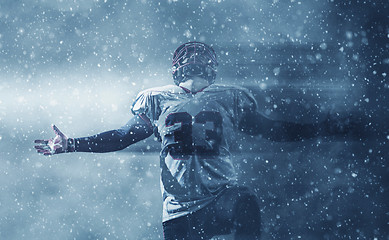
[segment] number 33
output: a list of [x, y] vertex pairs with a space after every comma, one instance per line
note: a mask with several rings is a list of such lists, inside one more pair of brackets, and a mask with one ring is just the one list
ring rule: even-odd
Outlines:
[[210, 155], [214, 155], [219, 153], [219, 147], [222, 140], [222, 118], [219, 112], [207, 111], [202, 111], [193, 117], [188, 112], [179, 112], [168, 115], [165, 121], [165, 128], [170, 129], [165, 137], [172, 137], [176, 145], [173, 152], [176, 154], [185, 155], [196, 153]]

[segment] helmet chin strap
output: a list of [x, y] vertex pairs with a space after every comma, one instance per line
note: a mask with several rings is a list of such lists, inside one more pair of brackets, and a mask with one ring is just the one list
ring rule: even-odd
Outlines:
[[189, 77], [184, 81], [179, 84], [179, 86], [184, 88], [192, 92], [193, 93], [195, 93], [202, 90], [210, 85], [210, 83], [205, 79], [198, 76]]

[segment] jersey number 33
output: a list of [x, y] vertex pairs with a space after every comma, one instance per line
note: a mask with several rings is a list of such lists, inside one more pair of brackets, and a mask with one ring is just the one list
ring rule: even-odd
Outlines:
[[195, 117], [186, 112], [182, 112], [172, 113], [168, 115], [165, 121], [165, 137], [168, 142], [174, 143], [169, 151], [173, 158], [183, 160], [193, 154], [210, 155], [215, 155], [219, 154], [219, 147], [222, 140], [222, 135], [223, 131], [222, 126], [222, 118], [220, 112], [208, 111], [201, 111]]

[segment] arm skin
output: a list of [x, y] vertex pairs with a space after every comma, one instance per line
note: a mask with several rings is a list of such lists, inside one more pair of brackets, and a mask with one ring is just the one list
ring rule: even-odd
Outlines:
[[350, 124], [343, 119], [336, 119], [329, 117], [324, 121], [319, 123], [303, 124], [291, 122], [272, 120], [255, 111], [246, 111], [239, 126], [242, 131], [251, 135], [261, 135], [269, 140], [282, 142], [285, 141], [299, 141], [305, 139], [313, 138], [319, 136], [333, 136], [346, 134], [350, 129]]
[[142, 115], [136, 115], [125, 124], [125, 125], [118, 129], [105, 132], [97, 134], [92, 136], [79, 138], [69, 139], [70, 143], [74, 145], [74, 150], [77, 152], [93, 152], [100, 153], [116, 151], [121, 150], [152, 135], [153, 129], [150, 120], [146, 116]]

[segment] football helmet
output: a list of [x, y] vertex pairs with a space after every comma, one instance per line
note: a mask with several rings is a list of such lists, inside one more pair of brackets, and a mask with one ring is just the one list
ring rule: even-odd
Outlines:
[[185, 43], [178, 47], [174, 53], [173, 57], [172, 66], [172, 71], [174, 82], [177, 85], [185, 81], [192, 76], [198, 76], [203, 78], [207, 80], [210, 84], [214, 83], [216, 76], [218, 61], [215, 52], [212, 47], [204, 43], [194, 41]]

